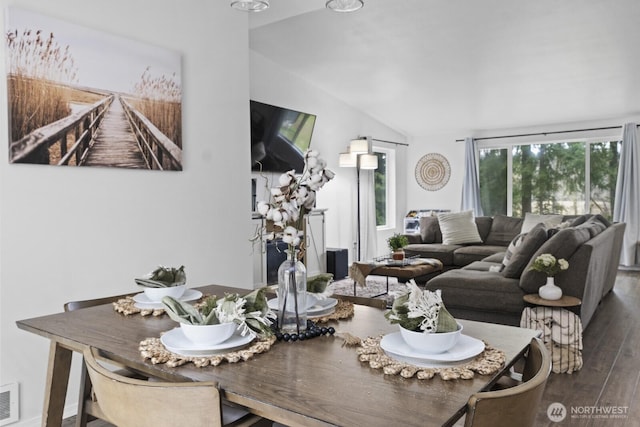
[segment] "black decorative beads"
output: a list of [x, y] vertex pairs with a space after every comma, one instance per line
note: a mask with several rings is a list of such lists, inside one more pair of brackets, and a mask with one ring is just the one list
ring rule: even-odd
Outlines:
[[272, 323], [271, 327], [278, 341], [292, 342], [303, 341], [324, 335], [332, 335], [336, 332], [334, 327], [320, 327], [311, 320], [307, 320], [307, 326], [306, 331], [299, 333], [301, 334], [293, 333], [282, 333], [279, 329], [276, 320]]

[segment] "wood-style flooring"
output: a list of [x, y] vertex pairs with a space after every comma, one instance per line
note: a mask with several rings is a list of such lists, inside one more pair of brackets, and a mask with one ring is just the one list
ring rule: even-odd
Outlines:
[[[536, 420], [536, 426], [560, 426], [567, 425], [585, 427], [598, 426], [633, 427], [640, 426], [640, 271], [619, 271], [614, 290], [604, 298], [583, 335], [583, 369], [570, 375], [564, 374], [551, 374], [546, 387], [540, 411]], [[564, 405], [568, 413], [567, 418], [558, 423], [551, 422], [546, 413], [548, 406], [556, 402]], [[614, 417], [610, 412], [617, 412], [621, 417]]]
[[[604, 300], [583, 335], [583, 369], [572, 374], [551, 374], [547, 384], [540, 410], [536, 420], [536, 426], [578, 426], [582, 427], [601, 426], [630, 427], [640, 426], [640, 271], [619, 271], [614, 289]], [[547, 415], [547, 408], [554, 403], [560, 403], [566, 408], [567, 416], [562, 422], [552, 422]], [[63, 427], [73, 427], [75, 420], [75, 416], [63, 421]], [[90, 427], [106, 427], [111, 425], [100, 421], [91, 422]]]

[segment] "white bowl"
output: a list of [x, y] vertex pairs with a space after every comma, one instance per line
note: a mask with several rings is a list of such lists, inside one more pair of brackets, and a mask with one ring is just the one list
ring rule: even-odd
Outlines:
[[[310, 309], [317, 304], [318, 304], [319, 300], [317, 297], [312, 294], [307, 292], [305, 296], [305, 302], [306, 310]], [[293, 310], [294, 304], [294, 300], [292, 295], [291, 298], [287, 303], [291, 310]], [[278, 310], [279, 308], [280, 300], [278, 296], [277, 300]]]
[[406, 344], [415, 350], [427, 354], [435, 354], [444, 352], [450, 349], [456, 345], [463, 329], [462, 325], [458, 323], [458, 329], [453, 332], [437, 333], [417, 332], [406, 329], [400, 326], [401, 335]]
[[196, 325], [181, 323], [180, 324], [182, 331], [186, 338], [195, 344], [204, 345], [213, 345], [222, 343], [232, 336], [237, 327], [237, 324], [233, 322], [210, 325]]
[[147, 297], [150, 301], [156, 302], [160, 302], [164, 296], [169, 296], [178, 299], [183, 295], [186, 289], [186, 284], [183, 285], [168, 287], [153, 288], [149, 287], [144, 287], [144, 292]]

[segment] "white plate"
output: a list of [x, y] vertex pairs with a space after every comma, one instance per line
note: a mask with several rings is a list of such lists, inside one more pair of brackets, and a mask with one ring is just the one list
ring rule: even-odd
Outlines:
[[[163, 304], [160, 302], [154, 302], [149, 299], [144, 292], [132, 296], [135, 303], [134, 306], [141, 309], [156, 309], [163, 308]], [[197, 300], [203, 296], [202, 292], [192, 289], [186, 289], [182, 297], [178, 299], [184, 302], [188, 302]]]
[[315, 312], [311, 314], [308, 313], [307, 318], [309, 319], [313, 319], [329, 315], [335, 312], [335, 306], [332, 306], [328, 308], [327, 309]]
[[384, 336], [380, 342], [380, 346], [390, 357], [399, 358], [403, 361], [421, 366], [417, 363], [422, 363], [431, 366], [432, 362], [458, 362], [469, 359], [479, 354], [484, 350], [485, 346], [481, 340], [462, 334], [454, 347], [445, 352], [434, 354], [426, 354], [409, 347], [403, 339], [400, 332], [395, 332]]
[[[327, 298], [323, 300], [320, 300], [313, 306], [307, 310], [307, 315], [310, 317], [315, 316], [313, 317], [322, 316], [328, 314], [329, 310], [333, 309], [337, 304], [338, 300], [334, 298]], [[278, 297], [268, 300], [268, 305], [271, 310], [278, 311]]]
[[211, 345], [202, 345], [196, 344], [187, 339], [179, 327], [164, 333], [160, 339], [162, 344], [171, 352], [181, 355], [190, 356], [211, 356], [228, 352], [234, 349], [244, 346], [252, 341], [255, 337], [253, 333], [248, 333], [243, 337], [238, 330], [228, 339], [222, 343]]

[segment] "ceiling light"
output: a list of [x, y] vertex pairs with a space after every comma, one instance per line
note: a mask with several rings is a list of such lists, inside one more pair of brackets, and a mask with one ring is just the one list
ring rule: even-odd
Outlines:
[[257, 12], [265, 10], [269, 7], [269, 0], [233, 0], [230, 5], [234, 8], [245, 11]]
[[328, 0], [326, 3], [326, 7], [336, 12], [352, 12], [358, 10], [364, 6], [364, 0]]

